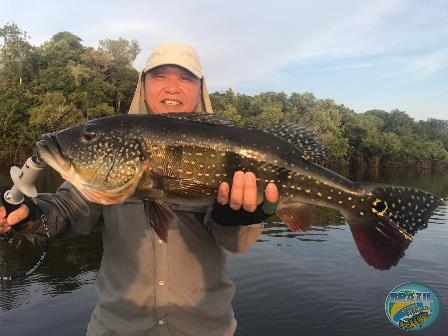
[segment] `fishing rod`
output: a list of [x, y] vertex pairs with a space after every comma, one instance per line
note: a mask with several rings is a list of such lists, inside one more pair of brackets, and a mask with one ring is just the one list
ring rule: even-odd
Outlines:
[[[45, 168], [46, 164], [39, 155], [33, 155], [27, 159], [22, 168], [16, 166], [10, 167], [10, 175], [13, 182], [13, 186], [3, 194], [3, 198], [0, 202], [0, 205], [5, 206], [8, 214], [18, 208], [25, 200], [25, 196], [29, 197], [37, 206], [37, 202], [33, 198], [37, 197], [37, 190], [35, 186], [35, 183], [42, 170]], [[41, 215], [41, 219], [45, 232], [46, 239], [45, 242], [45, 246], [40, 256], [37, 261], [33, 263], [31, 267], [27, 270], [18, 274], [0, 274], [0, 280], [11, 280], [22, 276], [26, 276], [34, 272], [44, 259], [47, 253], [48, 247], [49, 234], [48, 227], [45, 216]], [[4, 233], [0, 233], [0, 241], [5, 241], [12, 244], [15, 233], [12, 229], [11, 231]], [[3, 270], [3, 265], [1, 265]]]

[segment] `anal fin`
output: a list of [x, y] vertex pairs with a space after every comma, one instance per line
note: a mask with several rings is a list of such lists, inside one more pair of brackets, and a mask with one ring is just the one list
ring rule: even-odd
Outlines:
[[276, 211], [277, 216], [293, 231], [304, 231], [308, 230], [315, 221], [315, 217], [313, 208], [308, 204], [290, 201], [285, 201], [280, 203]]

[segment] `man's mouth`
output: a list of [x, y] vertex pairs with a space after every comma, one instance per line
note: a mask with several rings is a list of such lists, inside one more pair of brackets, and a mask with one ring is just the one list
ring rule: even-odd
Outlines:
[[182, 103], [181, 101], [173, 99], [163, 99], [161, 102], [166, 105], [170, 106], [174, 106], [181, 105]]

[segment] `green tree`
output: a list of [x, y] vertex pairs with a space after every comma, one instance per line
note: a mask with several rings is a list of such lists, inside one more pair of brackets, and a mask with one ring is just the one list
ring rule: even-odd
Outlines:
[[291, 115], [299, 116], [304, 114], [310, 111], [310, 109], [314, 107], [317, 101], [316, 97], [312, 93], [308, 92], [303, 93], [293, 92], [289, 97], [287, 103], [287, 113]]
[[297, 116], [296, 120], [300, 123], [307, 126], [313, 130], [321, 143], [327, 146], [332, 157], [339, 159], [346, 157], [349, 151], [349, 142], [343, 132], [342, 126], [343, 114], [340, 106], [336, 105], [334, 101], [330, 99], [316, 101], [312, 106], [308, 106], [301, 114]]
[[248, 110], [244, 111], [243, 118], [245, 124], [254, 125], [261, 127], [269, 127], [281, 122], [285, 118], [284, 112], [286, 105], [286, 101], [287, 97], [285, 93], [267, 92], [252, 96]]
[[100, 53], [104, 52], [112, 58], [108, 68], [105, 68], [105, 74], [115, 90], [113, 96], [115, 112], [118, 113], [122, 113], [126, 112], [131, 102], [134, 93], [135, 87], [138, 77], [138, 72], [133, 68], [132, 63], [141, 50], [137, 41], [134, 40], [130, 41], [120, 38], [117, 40], [108, 39], [100, 41], [98, 50]]
[[419, 121], [417, 126], [419, 131], [418, 132], [426, 137], [431, 140], [437, 140], [441, 141], [445, 149], [448, 150], [448, 120], [442, 120], [431, 118], [425, 121]]
[[376, 156], [380, 154], [382, 146], [381, 147], [382, 142], [380, 138], [381, 130], [384, 124], [383, 119], [374, 114], [365, 113], [363, 114], [346, 114], [344, 122], [344, 133], [348, 140], [351, 150], [351, 156]]
[[[30, 126], [38, 127], [41, 133], [51, 132], [56, 130], [65, 128], [78, 123], [85, 121], [84, 117], [81, 112], [77, 109], [73, 103], [68, 101], [62, 92], [48, 92], [39, 99], [39, 105], [30, 109], [29, 112], [29, 120]], [[51, 118], [47, 117], [51, 115]]]
[[103, 51], [107, 54], [112, 56], [113, 62], [118, 65], [127, 66], [132, 67], [132, 63], [140, 52], [141, 50], [137, 41], [132, 39], [131, 41], [121, 38], [117, 40], [107, 39], [99, 41], [99, 52]]
[[49, 132], [91, 119], [113, 114], [127, 112], [135, 89], [138, 73], [132, 66], [132, 62], [140, 50], [136, 41], [129, 41], [122, 39], [101, 41], [98, 49], [83, 46], [81, 38], [69, 32], [60, 32], [38, 47], [33, 47], [27, 42], [28, 36], [18, 28], [17, 24], [8, 24], [0, 28], [0, 128], [3, 141], [0, 151], [0, 159], [5, 159], [10, 163], [21, 161], [30, 154], [34, 142], [45, 132]]
[[14, 23], [9, 24], [9, 23], [0, 28], [0, 37], [2, 40], [0, 44], [0, 73], [3, 81], [8, 80], [11, 85], [21, 84], [24, 76], [27, 71], [27, 63], [33, 49], [28, 41], [29, 37], [25, 31], [20, 30], [18, 26]]

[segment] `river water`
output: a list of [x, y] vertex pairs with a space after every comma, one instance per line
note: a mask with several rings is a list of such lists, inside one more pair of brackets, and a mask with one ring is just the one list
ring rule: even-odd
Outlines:
[[[252, 335], [262, 336], [279, 335], [402, 335], [404, 331], [400, 330], [389, 321], [385, 313], [385, 300], [390, 291], [404, 282], [418, 282], [427, 284], [439, 293], [442, 303], [448, 304], [448, 209], [443, 207], [430, 219], [429, 228], [417, 233], [414, 240], [397, 266], [385, 271], [378, 271], [367, 265], [359, 255], [348, 227], [340, 216], [332, 211], [319, 211], [317, 223], [307, 232], [302, 234], [292, 233], [277, 221], [268, 223], [261, 238], [247, 253], [240, 255], [229, 255], [228, 264], [229, 273], [238, 287], [233, 304], [238, 323], [237, 336]], [[85, 237], [65, 242], [51, 241], [46, 259], [33, 274], [23, 279], [10, 281], [0, 281], [0, 335], [83, 335], [96, 299], [93, 286], [101, 258], [101, 231]], [[448, 175], [444, 171], [434, 172], [404, 169], [400, 170], [348, 171], [342, 174], [357, 181], [369, 181], [411, 186], [427, 190], [448, 200]], [[436, 322], [426, 329], [419, 331], [418, 335], [445, 335], [448, 328], [447, 310], [445, 306]], [[52, 191], [60, 181], [53, 173], [47, 172], [38, 185], [39, 191]], [[3, 172], [0, 176], [0, 184], [10, 184], [7, 174]]]

